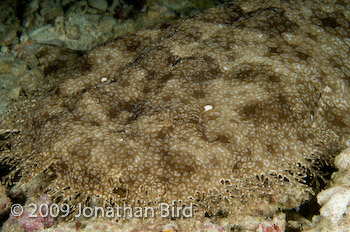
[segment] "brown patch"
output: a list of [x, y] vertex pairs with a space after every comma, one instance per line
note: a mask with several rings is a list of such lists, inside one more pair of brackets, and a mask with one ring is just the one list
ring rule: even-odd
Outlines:
[[250, 120], [254, 121], [255, 123], [266, 122], [268, 123], [277, 122], [292, 121], [291, 116], [292, 118], [292, 112], [288, 103], [285, 97], [281, 95], [266, 102], [257, 102], [244, 106], [240, 111], [243, 119]]
[[141, 44], [142, 43], [138, 40], [131, 40], [126, 43], [126, 48], [128, 51], [132, 51], [133, 52], [137, 51]]
[[252, 77], [254, 77], [260, 73], [256, 71], [258, 70], [247, 69], [249, 70], [244, 70], [239, 73], [233, 77], [236, 79], [246, 79]]
[[281, 48], [279, 47], [269, 47], [268, 50], [270, 53], [276, 54], [280, 54], [281, 52]]
[[192, 80], [193, 81], [197, 82], [198, 81], [203, 81], [217, 78], [221, 75], [221, 71], [215, 60], [210, 57], [206, 56], [202, 56], [204, 57], [191, 57], [184, 59], [179, 63], [175, 66], [172, 72], [174, 75], [181, 76], [185, 77]]
[[307, 140], [309, 139], [314, 140], [315, 138], [314, 134], [305, 132], [297, 131], [296, 136], [297, 134], [297, 139], [302, 142], [306, 144]]
[[308, 57], [309, 59], [309, 55], [302, 52], [297, 51], [296, 54], [297, 57], [302, 60], [307, 60]]
[[160, 78], [160, 83], [163, 84], [164, 84], [169, 80], [173, 78], [173, 75], [170, 73], [166, 73], [168, 74], [163, 75], [161, 79]]
[[148, 72], [146, 76], [146, 79], [150, 81], [151, 80], [157, 79], [157, 73], [155, 71], [151, 70], [149, 71]]
[[268, 71], [269, 67], [263, 65], [257, 64], [253, 64], [247, 63], [249, 64], [242, 64], [240, 68], [236, 71], [235, 75], [231, 76], [230, 77], [235, 79], [249, 81], [253, 81], [259, 79], [266, 79], [273, 82], [277, 82], [279, 81], [279, 77], [275, 75], [267, 74], [267, 69]]
[[216, 141], [218, 141], [224, 144], [226, 144], [230, 142], [230, 138], [226, 137], [228, 136], [223, 135], [219, 135], [216, 139]]
[[336, 19], [331, 17], [326, 17], [328, 18], [319, 19], [321, 22], [323, 27], [329, 27], [333, 28], [340, 27], [342, 26], [338, 23], [337, 23]]
[[[187, 156], [186, 153], [175, 152], [177, 153], [164, 152], [161, 158], [166, 163], [164, 169], [170, 171], [174, 171], [178, 172], [182, 176], [187, 176], [183, 173], [187, 173], [187, 175], [195, 174], [195, 166], [190, 163], [194, 163], [191, 156]], [[184, 157], [180, 160], [179, 157]], [[190, 162], [186, 162], [186, 160], [188, 161]]]
[[267, 144], [266, 147], [267, 151], [271, 154], [274, 154], [275, 152], [274, 145], [270, 143], [271, 144]]
[[163, 23], [158, 27], [162, 30], [164, 30], [168, 28], [171, 24], [169, 23]]
[[233, 166], [232, 169], [232, 173], [238, 173], [239, 171], [240, 169], [241, 171], [242, 162], [241, 161], [237, 161]]
[[128, 80], [125, 78], [121, 79], [120, 79], [118, 83], [118, 85], [124, 88], [130, 86], [130, 84], [129, 80]]
[[110, 108], [108, 111], [108, 112], [107, 116], [111, 119], [118, 117], [119, 113], [120, 115], [120, 110], [117, 110], [117, 109], [113, 107], [114, 108]]
[[165, 49], [161, 46], [156, 46], [149, 50], [145, 53], [142, 53], [139, 57], [139, 62], [134, 65], [139, 65], [144, 69], [150, 72], [151, 73], [155, 71], [163, 70], [163, 71], [167, 70], [176, 59], [176, 57], [172, 56], [170, 52], [166, 49]]
[[259, 103], [254, 103], [247, 105], [242, 108], [241, 113], [244, 118], [247, 118], [252, 116], [253, 115], [257, 115], [260, 110], [261, 110], [261, 105], [263, 104]]
[[348, 126], [343, 120], [343, 118], [334, 114], [334, 116], [333, 114], [334, 120], [332, 120], [332, 124], [337, 127], [341, 129], [343, 128], [347, 128]]
[[171, 64], [170, 62], [168, 62], [172, 65], [170, 66], [174, 66], [180, 63], [181, 63], [181, 59], [176, 59], [178, 60], [172, 60]]
[[206, 92], [204, 90], [200, 89], [195, 89], [194, 92], [193, 96], [198, 99], [200, 98], [204, 98], [206, 96]]
[[125, 198], [127, 193], [127, 190], [124, 188], [114, 188], [113, 191], [113, 193], [118, 195], [122, 198]]
[[286, 32], [293, 32], [297, 29], [297, 25], [289, 20], [284, 16], [284, 10], [279, 8], [271, 8], [264, 9], [260, 9], [248, 13], [242, 17], [243, 19], [237, 22], [237, 28], [254, 28], [259, 30], [267, 34], [271, 35], [276, 34], [280, 34]]
[[185, 35], [188, 41], [188, 39], [189, 39], [193, 41], [197, 41], [200, 40], [201, 36], [201, 29], [198, 27], [194, 28], [192, 28], [192, 30], [186, 32]]

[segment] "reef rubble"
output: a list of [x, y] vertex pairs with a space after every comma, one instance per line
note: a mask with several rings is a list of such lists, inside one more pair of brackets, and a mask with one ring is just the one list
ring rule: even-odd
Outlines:
[[[7, 134], [1, 142], [1, 162], [12, 170], [3, 181], [21, 188], [36, 182], [35, 192], [39, 200], [48, 197], [55, 204], [68, 204], [71, 210], [70, 219], [77, 214], [77, 205], [106, 208], [126, 204], [131, 207], [158, 207], [162, 203], [180, 207], [195, 206], [193, 220], [177, 218], [169, 231], [184, 230], [197, 221], [206, 222], [212, 218], [218, 219], [219, 223], [210, 221], [208, 228], [219, 230], [235, 225], [260, 231], [283, 231], [288, 225], [285, 210], [295, 209], [316, 195], [321, 206], [321, 219], [316, 217], [304, 227], [321, 225], [325, 221], [335, 223], [342, 221], [349, 201], [348, 176], [348, 156], [350, 133], [350, 68], [349, 63], [350, 5], [338, 3], [262, 1], [236, 1], [210, 9], [192, 18], [179, 20], [118, 38], [83, 54], [50, 45], [35, 47], [35, 55], [40, 57], [46, 84], [30, 96], [21, 96], [20, 101], [13, 103], [1, 127]], [[74, 230], [91, 228], [81, 217], [82, 222], [59, 224], [53, 231], [61, 225], [68, 225]], [[125, 218], [119, 222], [121, 228], [136, 219]], [[149, 221], [154, 226], [171, 218]], [[330, 181], [329, 170], [339, 169]], [[248, 218], [254, 218], [256, 223], [246, 224]], [[325, 186], [331, 187], [318, 193]], [[204, 223], [197, 228], [203, 229]]]

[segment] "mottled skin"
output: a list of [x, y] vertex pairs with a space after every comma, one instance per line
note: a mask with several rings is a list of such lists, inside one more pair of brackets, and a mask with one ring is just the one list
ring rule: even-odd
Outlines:
[[309, 1], [302, 3], [256, 2], [243, 1], [212, 9], [194, 18], [179, 21], [112, 41], [85, 54], [77, 67], [58, 72], [59, 83], [54, 91], [42, 94], [34, 104], [24, 122], [16, 121], [21, 133], [10, 141], [12, 149], [3, 152], [4, 159], [13, 158], [10, 163], [18, 168], [12, 173], [20, 171], [23, 184], [44, 171], [52, 174], [47, 190], [59, 201], [74, 204], [86, 199], [99, 198], [102, 205], [125, 200], [130, 204], [153, 204], [180, 200], [184, 203], [196, 203], [203, 209], [215, 214], [219, 209], [233, 213], [268, 214], [277, 208], [290, 208], [298, 205], [309, 197], [313, 180], [320, 174], [317, 169], [323, 159], [327, 161], [344, 147], [349, 138], [350, 112], [349, 75], [349, 16], [344, 5], [333, 6]]

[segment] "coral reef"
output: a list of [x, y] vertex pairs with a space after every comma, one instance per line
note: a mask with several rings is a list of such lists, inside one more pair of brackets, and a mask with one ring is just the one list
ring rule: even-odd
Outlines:
[[[42, 207], [39, 214], [35, 212], [35, 217], [33, 216], [34, 208], [29, 204], [24, 207], [20, 209], [17, 208], [17, 210], [22, 210], [23, 208], [23, 213], [17, 216], [12, 213], [11, 212], [10, 217], [6, 222], [2, 228], [2, 231], [7, 232], [16, 231], [31, 232], [40, 231], [44, 229], [53, 226], [54, 218], [49, 215], [48, 208]], [[41, 198], [31, 203], [37, 205], [45, 205], [49, 206], [52, 202], [51, 199], [46, 196], [42, 196]], [[18, 213], [19, 211], [17, 212], [14, 213]]]
[[7, 195], [6, 191], [6, 187], [4, 186], [0, 186], [0, 217], [2, 216], [9, 211], [10, 208], [12, 203], [11, 202], [11, 201]]
[[17, 112], [9, 115], [19, 133], [11, 137], [1, 156], [2, 162], [12, 166], [13, 170], [5, 180], [11, 182], [18, 173], [21, 177], [20, 184], [28, 183], [42, 173], [47, 177], [40, 191], [51, 196], [55, 202], [68, 202], [73, 208], [78, 203], [112, 206], [126, 202], [130, 206], [156, 206], [161, 202], [180, 205], [196, 204], [196, 215], [227, 213], [231, 215], [270, 215], [278, 209], [294, 208], [309, 198], [318, 182], [322, 180], [322, 163], [332, 163], [333, 157], [346, 148], [350, 132], [349, 56], [349, 14], [345, 13], [348, 6], [339, 4], [319, 4], [314, 1], [295, 3], [272, 1], [239, 1], [209, 10], [198, 16], [116, 39], [77, 58], [74, 67], [61, 69], [51, 74], [57, 83], [47, 91], [25, 102], [19, 118]]
[[232, 221], [221, 218], [222, 220], [205, 218], [199, 219], [200, 218], [184, 219], [170, 220], [162, 218], [142, 220], [135, 218], [124, 220], [116, 221], [99, 218], [92, 218], [88, 220], [83, 220], [75, 222], [62, 222], [55, 226], [48, 228], [42, 231], [49, 232], [77, 232], [75, 231], [84, 232], [93, 232], [118, 231], [122, 232], [126, 231], [137, 232], [152, 232], [156, 231], [161, 232], [181, 232], [185, 231], [198, 232], [215, 232], [238, 231], [253, 231], [276, 232], [285, 231], [285, 221], [284, 215], [277, 215], [276, 217], [268, 219], [263, 217], [253, 218], [246, 218], [243, 222], [242, 220], [240, 226], [235, 225]]
[[29, 95], [38, 89], [43, 83], [44, 74], [42, 73], [41, 69], [37, 67], [37, 63], [33, 62], [28, 62], [24, 60], [18, 58], [14, 55], [9, 52], [0, 52], [0, 83], [1, 87], [0, 92], [0, 117], [6, 112], [7, 106], [12, 99], [18, 99], [21, 92], [25, 92]]
[[317, 196], [318, 203], [322, 206], [319, 216], [314, 216], [312, 226], [305, 226], [304, 230], [310, 232], [323, 230], [326, 231], [349, 231], [350, 221], [350, 209], [349, 205], [350, 201], [350, 147], [340, 153], [335, 160], [335, 165], [339, 170], [332, 175], [331, 181], [327, 189], [320, 192]]
[[16, 0], [0, 1], [0, 12], [2, 12], [0, 19], [0, 47], [5, 46], [12, 47], [17, 44], [29, 41], [39, 43], [59, 45], [72, 49], [79, 50], [89, 50], [107, 41], [132, 32], [161, 23], [165, 23], [176, 18], [192, 15], [217, 4], [229, 0], [215, 0], [195, 1], [169, 0], [165, 1], [151, 0], [134, 1], [116, 0], [109, 1], [105, 0], [85, 0], [75, 1], [41, 0], [22, 1]]

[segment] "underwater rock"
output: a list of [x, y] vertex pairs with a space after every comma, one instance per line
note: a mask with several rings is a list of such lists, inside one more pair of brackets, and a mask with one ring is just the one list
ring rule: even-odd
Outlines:
[[11, 181], [17, 173], [22, 176], [20, 183], [25, 184], [43, 172], [48, 180], [43, 184], [42, 191], [52, 196], [55, 202], [66, 202], [73, 206], [81, 202], [96, 202], [104, 207], [125, 203], [131, 206], [156, 206], [161, 202], [180, 205], [196, 204], [197, 215], [221, 213], [260, 215], [270, 215], [277, 210], [296, 207], [309, 198], [322, 174], [322, 163], [331, 163], [334, 156], [347, 146], [350, 131], [349, 56], [349, 18], [345, 5], [319, 4], [313, 1], [290, 4], [286, 2], [242, 1], [211, 9], [198, 16], [116, 39], [87, 53], [76, 61], [74, 68], [56, 71], [57, 85], [33, 99], [30, 104], [24, 104], [23, 113], [8, 119], [13, 121], [20, 133], [10, 139], [7, 148], [2, 153], [2, 161], [12, 166], [13, 170], [7, 179]]
[[347, 231], [350, 223], [349, 216], [350, 209], [349, 205], [350, 201], [350, 157], [350, 149], [348, 148], [343, 151], [336, 157], [334, 162], [338, 170], [336, 173], [333, 173], [331, 181], [327, 189], [320, 192], [317, 196], [318, 205], [322, 206], [320, 210], [320, 216], [315, 216], [313, 219], [313, 228], [307, 231], [316, 231], [321, 228], [323, 229], [327, 228], [333, 231]]
[[6, 187], [4, 186], [0, 186], [0, 216], [2, 216], [9, 211], [10, 208], [12, 203], [11, 204], [11, 200], [8, 197], [6, 191]]
[[346, 212], [348, 204], [350, 201], [350, 191], [347, 187], [333, 187], [323, 191], [319, 194], [317, 196], [319, 205], [323, 205], [320, 211], [321, 215], [324, 217], [328, 218], [335, 224], [339, 221], [345, 212]]
[[103, 12], [106, 11], [106, 10], [108, 6], [108, 4], [106, 0], [100, 0], [94, 1], [90, 0], [88, 1], [89, 5], [90, 5], [95, 8]]
[[14, 55], [8, 52], [0, 52], [0, 111], [0, 116], [3, 116], [7, 109], [7, 104], [8, 106], [12, 99], [18, 99], [21, 92], [26, 92], [24, 93], [30, 94], [37, 90], [41, 86], [43, 85], [43, 80], [44, 76], [40, 69], [35, 64], [22, 60], [18, 58]]
[[31, 203], [40, 206], [41, 204], [40, 213], [35, 213], [40, 211], [33, 206], [29, 204], [22, 208], [18, 208], [18, 205], [11, 210], [10, 218], [6, 222], [2, 228], [2, 231], [7, 232], [18, 231], [29, 232], [42, 231], [43, 229], [52, 227], [54, 222], [54, 218], [50, 215], [49, 208], [51, 204], [51, 200], [45, 195], [39, 199], [35, 202]]

